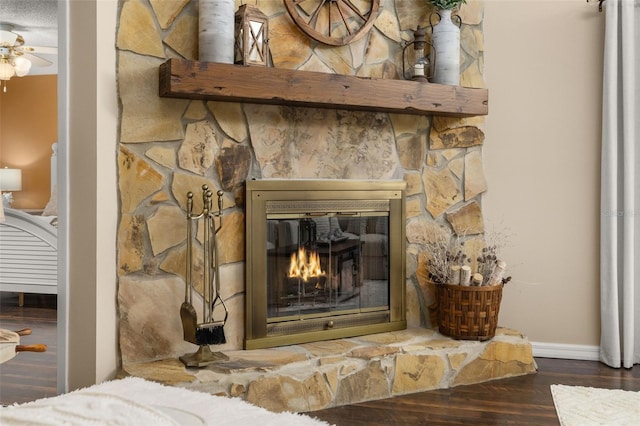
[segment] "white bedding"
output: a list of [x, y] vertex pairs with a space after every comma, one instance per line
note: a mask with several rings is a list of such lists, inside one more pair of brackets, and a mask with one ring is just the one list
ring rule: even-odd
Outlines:
[[175, 387], [166, 386], [139, 378], [131, 378], [107, 382], [55, 397], [42, 399], [29, 403], [0, 408], [0, 424], [9, 426], [16, 425], [112, 425], [196, 426], [207, 425], [315, 426], [328, 424], [308, 416], [292, 413], [274, 413], [238, 399], [216, 396]]

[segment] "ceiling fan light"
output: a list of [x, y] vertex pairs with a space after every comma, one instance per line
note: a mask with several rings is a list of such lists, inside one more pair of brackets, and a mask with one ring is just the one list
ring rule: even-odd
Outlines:
[[14, 60], [15, 68], [15, 72], [18, 77], [21, 77], [27, 74], [30, 70], [32, 64], [29, 60], [23, 57], [19, 57]]
[[15, 74], [14, 67], [5, 59], [0, 59], [0, 80], [8, 80]]

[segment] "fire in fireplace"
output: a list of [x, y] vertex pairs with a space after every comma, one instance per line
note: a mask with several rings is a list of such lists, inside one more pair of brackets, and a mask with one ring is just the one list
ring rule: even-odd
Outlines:
[[405, 183], [401, 181], [307, 180], [256, 180], [246, 182], [246, 302], [245, 349], [262, 348], [397, 330], [406, 328], [405, 303]]
[[294, 280], [294, 282], [301, 280], [305, 282], [311, 281], [317, 283], [320, 277], [324, 277], [326, 275], [321, 266], [319, 254], [317, 250], [309, 250], [309, 255], [303, 246], [291, 254], [291, 260], [289, 264], [289, 269], [288, 278]]

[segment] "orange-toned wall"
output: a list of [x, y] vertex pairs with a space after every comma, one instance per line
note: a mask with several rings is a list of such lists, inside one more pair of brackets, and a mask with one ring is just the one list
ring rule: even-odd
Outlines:
[[14, 200], [13, 207], [20, 209], [43, 209], [50, 198], [50, 170], [51, 146], [58, 139], [57, 118], [57, 75], [52, 75], [15, 77], [7, 81], [7, 92], [0, 91], [0, 167], [21, 168], [23, 173], [22, 191], [13, 192]]

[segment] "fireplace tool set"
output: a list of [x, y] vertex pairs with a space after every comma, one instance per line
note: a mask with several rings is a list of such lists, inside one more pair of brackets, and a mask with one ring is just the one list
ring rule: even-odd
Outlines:
[[[185, 355], [179, 358], [188, 367], [201, 367], [216, 362], [226, 360], [228, 357], [220, 352], [215, 353], [210, 350], [209, 345], [217, 345], [226, 343], [224, 328], [228, 315], [228, 311], [220, 293], [220, 279], [218, 246], [216, 236], [222, 226], [222, 201], [223, 191], [217, 191], [218, 210], [213, 212], [212, 203], [213, 193], [209, 190], [207, 185], [203, 185], [203, 210], [199, 213], [193, 213], [193, 192], [188, 192], [187, 197], [187, 242], [185, 288], [185, 299], [180, 310], [180, 315], [183, 327], [183, 340], [199, 345], [199, 349], [194, 353]], [[193, 251], [194, 227], [196, 231], [201, 221], [203, 225], [202, 243], [203, 247], [203, 274], [201, 322], [198, 322], [198, 313], [194, 305], [193, 296], [196, 291], [193, 281], [193, 273], [194, 265], [198, 259], [194, 257]]]

